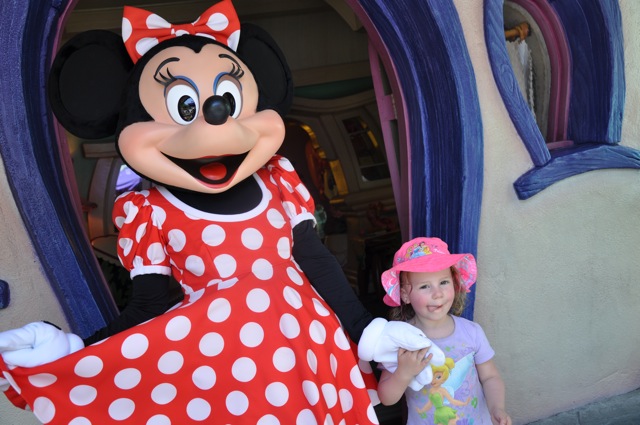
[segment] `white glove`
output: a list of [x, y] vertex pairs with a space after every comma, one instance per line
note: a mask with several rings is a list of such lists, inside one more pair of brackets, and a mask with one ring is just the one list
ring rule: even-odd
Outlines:
[[84, 344], [81, 338], [74, 334], [65, 332], [52, 325], [45, 322], [34, 322], [17, 329], [0, 332], [0, 353], [5, 363], [9, 366], [32, 367], [37, 366], [51, 362], [84, 348]]
[[[424, 357], [434, 354], [430, 362], [438, 366], [444, 365], [445, 356], [441, 349], [431, 342], [422, 331], [414, 326], [402, 321], [388, 321], [382, 318], [375, 318], [364, 330], [358, 345], [358, 355], [362, 360], [369, 361], [373, 360], [381, 364], [387, 370], [392, 373], [397, 369], [398, 349], [402, 348], [411, 351], [419, 350], [431, 346]], [[416, 391], [431, 383], [433, 375], [431, 367], [428, 365], [410, 382], [409, 387]]]

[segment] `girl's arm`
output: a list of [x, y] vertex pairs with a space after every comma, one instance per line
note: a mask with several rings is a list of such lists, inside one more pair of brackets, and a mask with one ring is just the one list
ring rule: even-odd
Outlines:
[[493, 423], [497, 425], [512, 425], [511, 417], [506, 413], [505, 406], [505, 386], [500, 374], [493, 360], [476, 365], [480, 382], [481, 382], [487, 404]]
[[431, 359], [432, 354], [425, 356], [430, 347], [415, 351], [408, 351], [401, 348], [398, 352], [398, 368], [392, 373], [383, 369], [378, 386], [378, 395], [382, 404], [387, 405], [393, 405], [399, 401], [413, 378], [421, 372], [427, 366]]

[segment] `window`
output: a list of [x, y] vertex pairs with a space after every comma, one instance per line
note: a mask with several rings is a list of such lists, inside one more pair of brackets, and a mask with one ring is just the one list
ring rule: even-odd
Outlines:
[[543, 38], [548, 52], [550, 77], [548, 127], [546, 141], [522, 95], [514, 95], [513, 87], [517, 87], [514, 74], [505, 70], [511, 69], [504, 38], [505, 17], [502, 0], [486, 0], [485, 5], [485, 34], [489, 57], [496, 82], [516, 128], [528, 151], [535, 166], [513, 183], [519, 199], [527, 199], [554, 183], [568, 177], [592, 170], [610, 168], [640, 168], [640, 152], [620, 145], [622, 117], [625, 91], [622, 27], [619, 5], [614, 2], [594, 2], [584, 5], [577, 2], [550, 2], [546, 0], [511, 0], [508, 7], [530, 17]]

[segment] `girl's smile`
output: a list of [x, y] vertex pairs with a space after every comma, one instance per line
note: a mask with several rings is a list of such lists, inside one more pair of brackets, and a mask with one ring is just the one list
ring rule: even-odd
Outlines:
[[416, 314], [415, 319], [417, 323], [425, 332], [429, 329], [439, 329], [450, 324], [450, 320], [448, 314], [454, 301], [455, 295], [455, 287], [452, 273], [449, 267], [445, 269], [435, 272], [403, 272], [404, 277], [401, 288], [401, 293], [402, 299], [406, 304], [411, 304]]

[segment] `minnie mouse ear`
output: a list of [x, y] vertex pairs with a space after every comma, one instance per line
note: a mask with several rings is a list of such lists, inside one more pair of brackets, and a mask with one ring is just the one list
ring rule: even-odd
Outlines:
[[48, 81], [48, 92], [50, 104], [56, 117], [63, 127], [76, 136], [88, 139], [104, 138], [114, 134], [122, 101], [124, 89], [128, 76], [133, 64], [127, 53], [121, 38], [115, 33], [104, 30], [91, 30], [75, 36], [60, 49], [53, 62]]
[[271, 109], [275, 110], [282, 116], [287, 114], [291, 106], [293, 98], [293, 82], [291, 72], [284, 55], [271, 36], [264, 29], [252, 24], [241, 24], [241, 34], [237, 51], [238, 56], [248, 65], [257, 82], [260, 94], [258, 105], [258, 110]]

